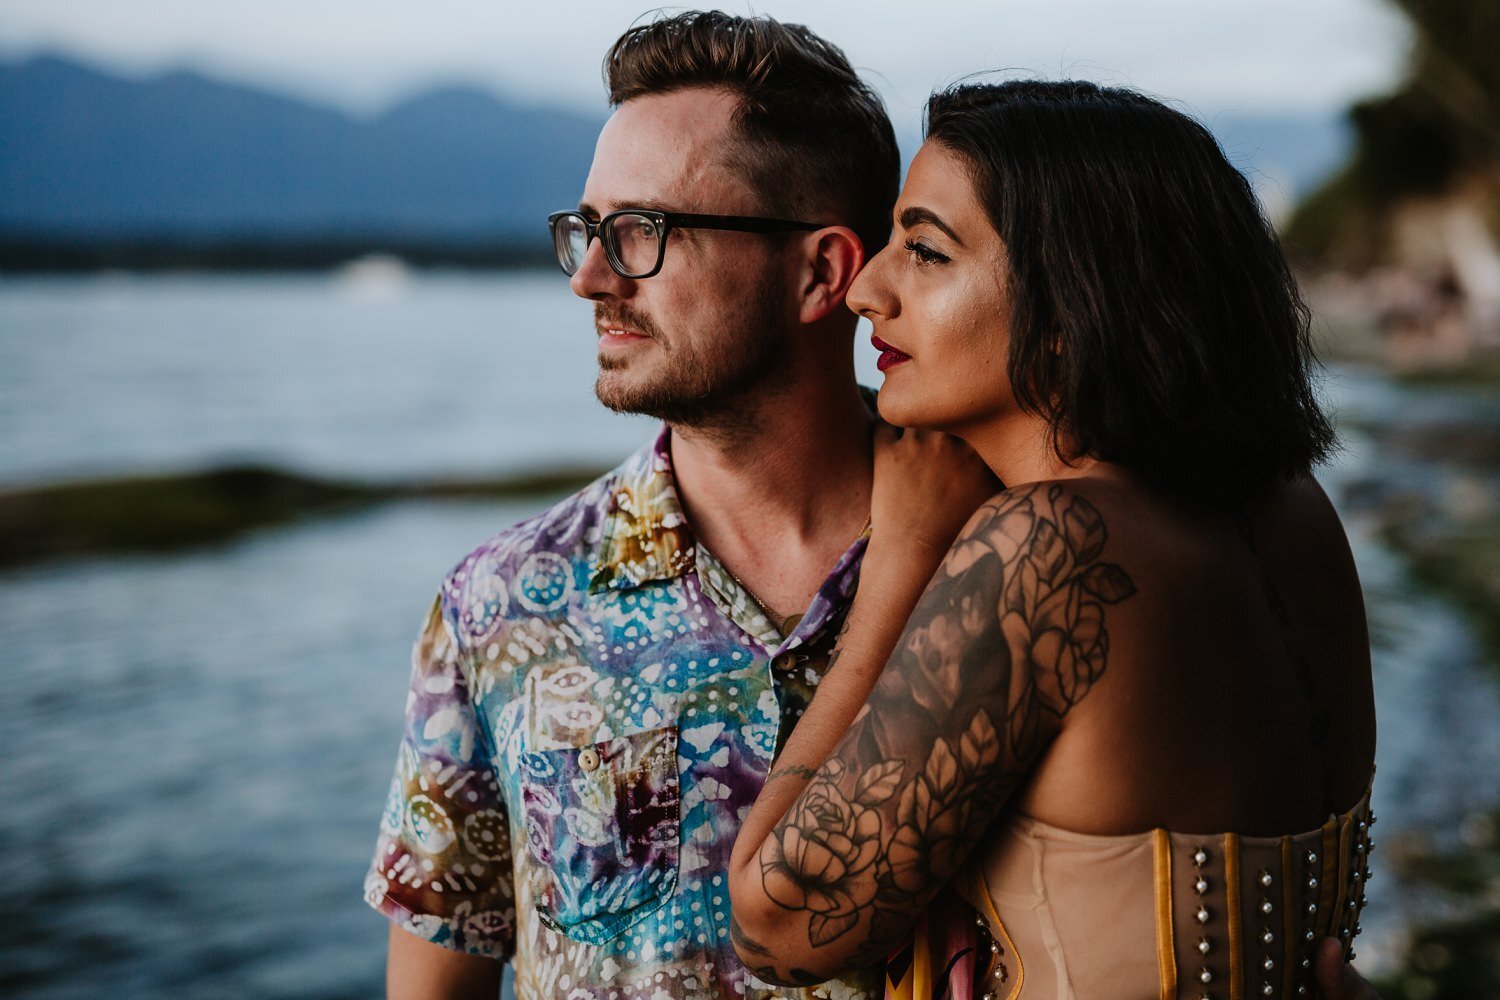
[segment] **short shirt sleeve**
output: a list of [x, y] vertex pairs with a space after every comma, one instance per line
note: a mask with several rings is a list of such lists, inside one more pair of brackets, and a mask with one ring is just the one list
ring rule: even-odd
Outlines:
[[461, 664], [459, 650], [438, 599], [434, 603], [415, 649], [404, 731], [375, 854], [365, 882], [365, 900], [411, 934], [453, 950], [505, 960], [514, 952], [515, 906], [511, 838], [503, 797]]

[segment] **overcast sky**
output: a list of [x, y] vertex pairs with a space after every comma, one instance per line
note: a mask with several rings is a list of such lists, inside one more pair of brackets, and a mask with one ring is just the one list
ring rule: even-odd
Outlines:
[[[864, 0], [858, 4], [828, 0], [762, 0], [752, 7], [741, 0], [723, 7], [739, 13], [760, 12], [805, 24], [839, 44], [885, 96], [898, 126], [915, 124], [924, 97], [933, 87], [980, 69], [1015, 68], [1050, 77], [1068, 75], [1130, 85], [1183, 101], [1196, 112], [1338, 110], [1356, 98], [1388, 89], [1401, 68], [1407, 37], [1404, 21], [1381, 0]], [[432, 83], [472, 83], [533, 102], [560, 102], [599, 111], [604, 106], [599, 61], [610, 42], [648, 7], [601, 0], [280, 0], [0, 0], [0, 57], [11, 59], [43, 50], [87, 57], [112, 68], [142, 73], [189, 68], [369, 112]]]

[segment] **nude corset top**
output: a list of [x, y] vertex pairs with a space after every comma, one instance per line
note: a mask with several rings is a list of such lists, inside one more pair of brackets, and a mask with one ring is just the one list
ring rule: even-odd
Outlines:
[[1003, 821], [984, 842], [963, 891], [992, 939], [987, 998], [1001, 1000], [1044, 997], [1117, 1000], [1191, 998], [1222, 1000], [1315, 995], [1310, 960], [1314, 944], [1323, 937], [1338, 937], [1349, 956], [1364, 902], [1372, 819], [1369, 789], [1354, 807], [1313, 830], [1291, 836], [1188, 835], [1159, 830], [1128, 836], [1095, 836], [1069, 832], [1021, 815]]

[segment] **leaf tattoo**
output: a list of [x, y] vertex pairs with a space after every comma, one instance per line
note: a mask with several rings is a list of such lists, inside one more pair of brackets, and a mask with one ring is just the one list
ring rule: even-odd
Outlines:
[[864, 712], [778, 824], [760, 855], [761, 882], [768, 896], [784, 909], [806, 915], [810, 945], [856, 942], [854, 964], [886, 955], [933, 894], [949, 879], [1057, 731], [1064, 716], [1085, 697], [1107, 668], [1109, 641], [1104, 609], [1131, 598], [1137, 588], [1121, 566], [1102, 561], [1109, 533], [1095, 505], [1056, 484], [1008, 490], [981, 509], [987, 515], [955, 544], [915, 609]]

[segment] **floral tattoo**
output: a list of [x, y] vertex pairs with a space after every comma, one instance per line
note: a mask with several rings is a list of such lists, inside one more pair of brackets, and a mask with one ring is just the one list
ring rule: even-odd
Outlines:
[[1107, 540], [1106, 524], [1091, 502], [1054, 484], [1007, 491], [981, 509], [987, 515], [957, 542], [919, 601], [864, 712], [775, 828], [760, 856], [761, 885], [781, 908], [806, 915], [809, 943], [821, 948], [863, 928], [855, 961], [872, 961], [887, 953], [931, 896], [946, 883], [1057, 731], [1061, 721], [1105, 673], [1109, 648], [1104, 609], [1132, 597], [1137, 588], [1122, 567], [1101, 560]]

